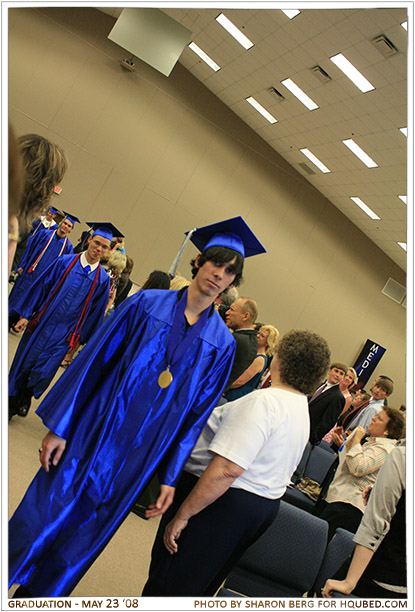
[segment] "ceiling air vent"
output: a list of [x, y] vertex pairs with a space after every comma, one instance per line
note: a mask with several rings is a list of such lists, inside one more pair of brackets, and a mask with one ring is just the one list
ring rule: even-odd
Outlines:
[[385, 35], [380, 35], [373, 39], [372, 43], [385, 58], [388, 58], [393, 55], [398, 53], [398, 49], [394, 45]]
[[406, 288], [402, 285], [393, 279], [389, 278], [382, 290], [382, 293], [396, 302], [400, 304], [404, 299], [406, 295]]
[[298, 164], [306, 173], [310, 175], [315, 175], [316, 173], [305, 163], [303, 162]]
[[285, 98], [276, 88], [272, 87], [270, 87], [269, 90], [270, 93], [274, 95], [278, 102], [282, 102]]
[[311, 67], [311, 72], [317, 77], [320, 82], [327, 82], [331, 80], [331, 78], [328, 74], [328, 73], [324, 71], [321, 67], [317, 65], [312, 68]]

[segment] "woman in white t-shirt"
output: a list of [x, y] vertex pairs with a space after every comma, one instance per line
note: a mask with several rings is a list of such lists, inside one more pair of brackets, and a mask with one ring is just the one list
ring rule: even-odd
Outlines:
[[[293, 330], [284, 336], [278, 344], [272, 364], [272, 386], [266, 389], [257, 390], [237, 400], [215, 408], [187, 462], [177, 488], [174, 502], [162, 519], [153, 548], [149, 577], [143, 591], [143, 596], [212, 596], [241, 555], [271, 524], [277, 515], [280, 500], [301, 457], [309, 436], [309, 423], [307, 395], [325, 375], [331, 356], [326, 341], [313, 332]], [[147, 513], [148, 518], [161, 513], [154, 505]]]

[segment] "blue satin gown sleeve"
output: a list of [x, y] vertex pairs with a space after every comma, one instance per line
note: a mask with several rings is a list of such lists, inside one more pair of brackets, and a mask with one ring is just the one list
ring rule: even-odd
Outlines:
[[40, 253], [50, 237], [50, 232], [44, 228], [39, 228], [35, 235], [29, 238], [28, 245], [20, 262], [18, 268], [22, 268], [24, 271], [31, 264]]
[[217, 360], [214, 368], [212, 368], [210, 376], [206, 380], [204, 388], [205, 392], [204, 401], [192, 408], [178, 435], [179, 443], [173, 447], [164, 459], [158, 470], [159, 483], [175, 487], [180, 474], [210, 415], [220, 398], [230, 373], [233, 362], [235, 347], [234, 340], [223, 353], [221, 359]]
[[141, 326], [133, 327], [142, 312], [141, 296], [137, 295], [136, 299], [126, 301], [92, 336], [87, 344], [74, 361], [70, 369], [66, 370], [45, 398], [36, 412], [42, 420], [45, 426], [62, 438], [68, 439], [79, 414], [84, 410], [89, 396], [100, 394], [105, 402], [103, 387], [108, 387], [123, 376], [125, 364], [123, 358], [127, 352], [131, 335], [133, 331], [136, 337], [140, 336]]

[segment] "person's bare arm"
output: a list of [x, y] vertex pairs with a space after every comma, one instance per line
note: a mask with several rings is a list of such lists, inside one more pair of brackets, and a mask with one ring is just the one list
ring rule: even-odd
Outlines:
[[357, 583], [368, 565], [374, 554], [373, 551], [357, 543], [353, 556], [346, 578], [341, 581], [331, 579], [327, 580], [322, 592], [322, 596], [328, 598], [332, 598], [332, 591], [337, 591], [346, 594], [350, 594], [355, 588]]
[[182, 532], [186, 527], [190, 518], [198, 513], [215, 501], [228, 490], [231, 485], [245, 470], [233, 462], [217, 454], [195, 486], [181, 505], [172, 521], [166, 527], [164, 538], [164, 545], [171, 555], [178, 551], [178, 547], [177, 542]]
[[241, 387], [255, 376], [260, 372], [261, 372], [265, 364], [264, 362], [264, 358], [258, 355], [251, 364], [232, 384], [230, 388], [232, 389]]

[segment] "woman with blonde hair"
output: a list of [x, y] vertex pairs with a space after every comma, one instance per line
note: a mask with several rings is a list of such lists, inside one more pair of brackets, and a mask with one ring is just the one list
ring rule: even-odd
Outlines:
[[256, 357], [249, 367], [232, 383], [231, 388], [223, 394], [228, 401], [232, 401], [253, 391], [256, 387], [265, 371], [269, 366], [276, 347], [279, 334], [278, 329], [271, 325], [263, 325], [259, 330], [257, 335], [258, 343], [258, 348]]

